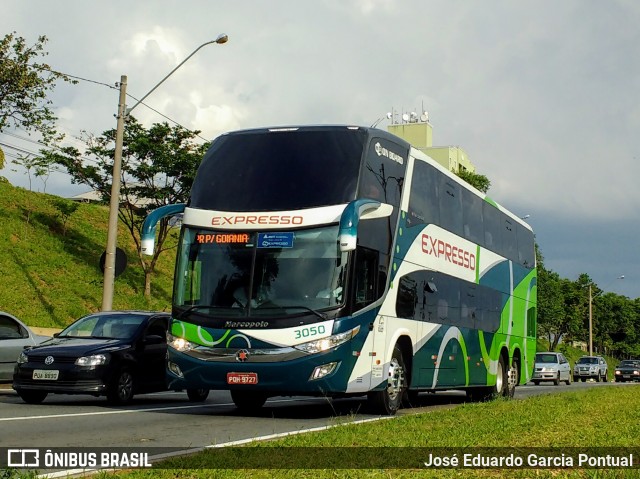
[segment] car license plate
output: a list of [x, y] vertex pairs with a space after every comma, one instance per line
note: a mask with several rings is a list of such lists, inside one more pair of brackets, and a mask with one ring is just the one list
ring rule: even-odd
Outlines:
[[33, 371], [33, 376], [31, 377], [35, 380], [57, 380], [59, 375], [59, 370], [39, 370], [37, 369]]
[[623, 378], [631, 378], [631, 376], [629, 375], [623, 375]]
[[227, 384], [232, 385], [251, 385], [258, 384], [258, 377], [257, 373], [250, 372], [248, 373], [228, 372], [227, 375]]

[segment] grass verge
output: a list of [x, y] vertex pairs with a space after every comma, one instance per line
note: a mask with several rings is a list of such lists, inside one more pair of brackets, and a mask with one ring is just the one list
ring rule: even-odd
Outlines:
[[[235, 447], [230, 450], [212, 449], [191, 456], [175, 458], [155, 464], [154, 469], [100, 473], [98, 478], [124, 477], [130, 479], [155, 478], [292, 478], [432, 478], [532, 478], [640, 478], [640, 469], [588, 468], [567, 467], [510, 469], [506, 468], [473, 469], [462, 467], [446, 469], [427, 469], [421, 466], [426, 457], [416, 457], [409, 468], [384, 467], [397, 462], [398, 456], [423, 453], [422, 448], [434, 448], [437, 455], [458, 453], [475, 448], [498, 448], [499, 453], [517, 452], [525, 457], [530, 453], [548, 453], [559, 456], [582, 452], [592, 454], [607, 453], [609, 448], [640, 448], [640, 385], [630, 385], [623, 387], [604, 387], [560, 394], [535, 396], [524, 400], [508, 401], [500, 400], [489, 403], [468, 403], [452, 409], [407, 415], [389, 420], [363, 424], [347, 424], [324, 431], [292, 436], [277, 440], [253, 443], [244, 447]], [[314, 458], [327, 468], [313, 468]], [[274, 465], [276, 460], [279, 467], [265, 469]], [[332, 466], [326, 463], [335, 460]]]

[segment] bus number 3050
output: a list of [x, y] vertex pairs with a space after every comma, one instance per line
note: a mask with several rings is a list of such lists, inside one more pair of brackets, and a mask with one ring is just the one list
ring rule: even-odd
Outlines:
[[305, 338], [314, 336], [325, 333], [326, 329], [324, 325], [318, 325], [316, 326], [311, 326], [306, 328], [302, 328], [295, 331], [295, 339]]

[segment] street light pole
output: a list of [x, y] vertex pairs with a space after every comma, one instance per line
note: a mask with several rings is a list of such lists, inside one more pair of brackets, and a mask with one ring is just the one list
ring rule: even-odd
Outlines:
[[225, 34], [220, 34], [216, 39], [202, 44], [172, 70], [146, 94], [130, 108], [126, 109], [126, 97], [127, 75], [121, 76], [114, 157], [108, 227], [107, 244], [104, 269], [103, 290], [102, 311], [111, 311], [112, 307], [114, 290], [118, 216], [119, 206], [124, 128], [124, 124], [131, 111], [136, 107], [197, 52], [206, 45], [213, 44], [225, 44], [229, 37]]
[[119, 205], [121, 174], [121, 163], [123, 146], [124, 126], [126, 111], [126, 97], [127, 75], [121, 75], [120, 88], [115, 145], [109, 215], [107, 243], [104, 268], [102, 310], [107, 311], [112, 310], [112, 306], [115, 276], [115, 267], [117, 236], [117, 228]]
[[593, 356], [593, 326], [592, 303], [592, 285], [590, 282], [589, 287], [589, 356]]

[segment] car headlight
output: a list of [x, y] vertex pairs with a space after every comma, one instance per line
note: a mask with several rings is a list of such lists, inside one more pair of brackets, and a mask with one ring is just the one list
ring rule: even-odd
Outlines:
[[17, 363], [19, 364], [23, 364], [28, 362], [28, 357], [24, 352], [20, 352], [20, 353], [17, 359]]
[[106, 354], [99, 354], [95, 355], [80, 357], [76, 359], [75, 364], [79, 366], [96, 366], [103, 365], [107, 363], [109, 358]]
[[200, 346], [200, 345], [189, 341], [183, 338], [175, 336], [169, 333], [167, 336], [167, 342], [169, 346], [178, 351], [184, 352], [192, 350]]
[[346, 332], [334, 335], [324, 338], [296, 345], [295, 348], [311, 354], [326, 351], [342, 344], [354, 337], [359, 332], [360, 326], [356, 326], [356, 327]]

